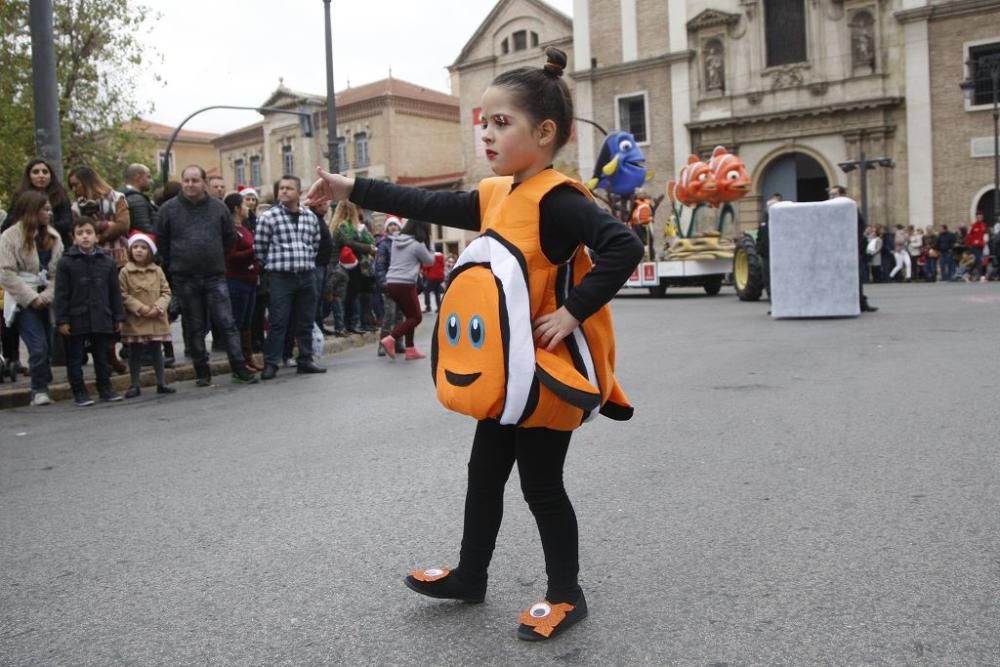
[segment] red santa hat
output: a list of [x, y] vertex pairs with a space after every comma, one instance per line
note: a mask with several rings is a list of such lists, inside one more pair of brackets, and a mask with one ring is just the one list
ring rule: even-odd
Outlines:
[[251, 187], [242, 184], [237, 187], [237, 192], [244, 197], [251, 196], [259, 200], [259, 196], [255, 189]]
[[395, 215], [387, 214], [384, 219], [383, 229], [387, 229], [390, 224], [395, 224], [400, 230], [403, 226], [401, 219]]
[[344, 246], [340, 254], [339, 259], [340, 263], [344, 268], [349, 270], [352, 269], [358, 265], [358, 261], [354, 252], [349, 246]]
[[157, 248], [155, 240], [155, 235], [151, 233], [147, 233], [139, 231], [135, 231], [130, 234], [127, 239], [128, 248], [130, 249], [135, 242], [140, 241], [145, 242], [154, 256], [157, 252]]

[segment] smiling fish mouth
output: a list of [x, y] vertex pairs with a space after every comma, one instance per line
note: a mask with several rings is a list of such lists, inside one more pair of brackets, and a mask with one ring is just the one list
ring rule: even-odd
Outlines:
[[468, 374], [463, 374], [455, 373], [445, 369], [445, 375], [448, 382], [454, 386], [461, 387], [465, 387], [470, 385], [476, 381], [483, 373], [479, 372]]

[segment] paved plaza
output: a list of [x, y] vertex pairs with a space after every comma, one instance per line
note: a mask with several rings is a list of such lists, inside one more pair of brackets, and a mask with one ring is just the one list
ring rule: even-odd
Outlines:
[[[581, 528], [581, 577], [591, 616], [557, 640], [535, 645], [515, 640], [516, 616], [546, 590], [542, 555], [533, 521], [512, 478], [485, 604], [469, 605], [420, 598], [401, 584], [408, 569], [456, 564], [473, 422], [438, 406], [427, 363], [378, 360], [371, 345], [323, 358], [328, 375], [299, 376], [284, 368], [275, 381], [250, 387], [177, 385], [180, 393], [82, 409], [68, 403], [0, 411], [0, 665], [1000, 665], [1000, 463], [998, 428], [1000, 283], [872, 285], [867, 290], [880, 312], [857, 319], [773, 321], [766, 302], [741, 303], [728, 288], [712, 299], [699, 290], [671, 290], [665, 299], [626, 295], [615, 300], [620, 382], [637, 408], [632, 422], [594, 421], [574, 435], [565, 474]], [[427, 346], [431, 327], [424, 322], [417, 341]]]

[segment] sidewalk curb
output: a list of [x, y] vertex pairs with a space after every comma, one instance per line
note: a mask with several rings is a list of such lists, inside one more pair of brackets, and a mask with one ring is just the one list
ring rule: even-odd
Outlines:
[[[345, 338], [329, 338], [325, 340], [324, 357], [354, 348], [363, 347], [370, 343], [376, 343], [378, 339], [377, 331], [361, 335], [352, 335]], [[0, 410], [28, 406], [31, 399], [30, 385], [13, 389], [0, 389]], [[166, 381], [171, 384], [196, 379], [193, 367], [189, 362], [170, 369], [166, 369]], [[48, 394], [53, 401], [63, 401], [73, 398], [68, 382], [51, 383]], [[213, 378], [220, 382], [223, 377], [227, 383], [231, 372], [228, 360], [212, 360], [210, 366]], [[127, 390], [131, 383], [129, 374], [112, 375], [112, 386], [115, 391], [121, 393]], [[140, 375], [140, 386], [145, 387], [152, 387], [156, 386], [155, 374], [153, 370], [145, 368]], [[88, 391], [96, 398], [97, 393], [93, 380], [87, 380]], [[255, 360], [262, 360], [262, 356], [256, 353]]]

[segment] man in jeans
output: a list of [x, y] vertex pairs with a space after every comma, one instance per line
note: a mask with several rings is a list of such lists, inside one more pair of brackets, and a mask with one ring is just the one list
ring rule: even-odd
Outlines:
[[254, 245], [255, 253], [270, 277], [270, 291], [269, 328], [264, 348], [265, 367], [260, 378], [267, 380], [274, 378], [281, 360], [287, 333], [293, 332], [297, 340], [299, 352], [296, 367], [298, 374], [326, 373], [326, 369], [313, 363], [312, 328], [315, 317], [318, 294], [316, 279], [316, 257], [320, 247], [321, 232], [319, 219], [310, 209], [300, 206], [301, 183], [298, 177], [286, 175], [279, 180], [276, 195], [277, 203], [258, 219]]
[[205, 336], [210, 323], [223, 334], [234, 382], [248, 384], [257, 383], [257, 377], [245, 367], [238, 330], [234, 323], [225, 273], [225, 253], [234, 244], [235, 232], [228, 210], [222, 202], [207, 195], [205, 173], [201, 167], [193, 165], [183, 169], [181, 194], [162, 205], [157, 230], [159, 253], [170, 276], [181, 306], [182, 317], [187, 320], [190, 332], [191, 354], [199, 386], [209, 386], [211, 382], [209, 355], [205, 346]]

